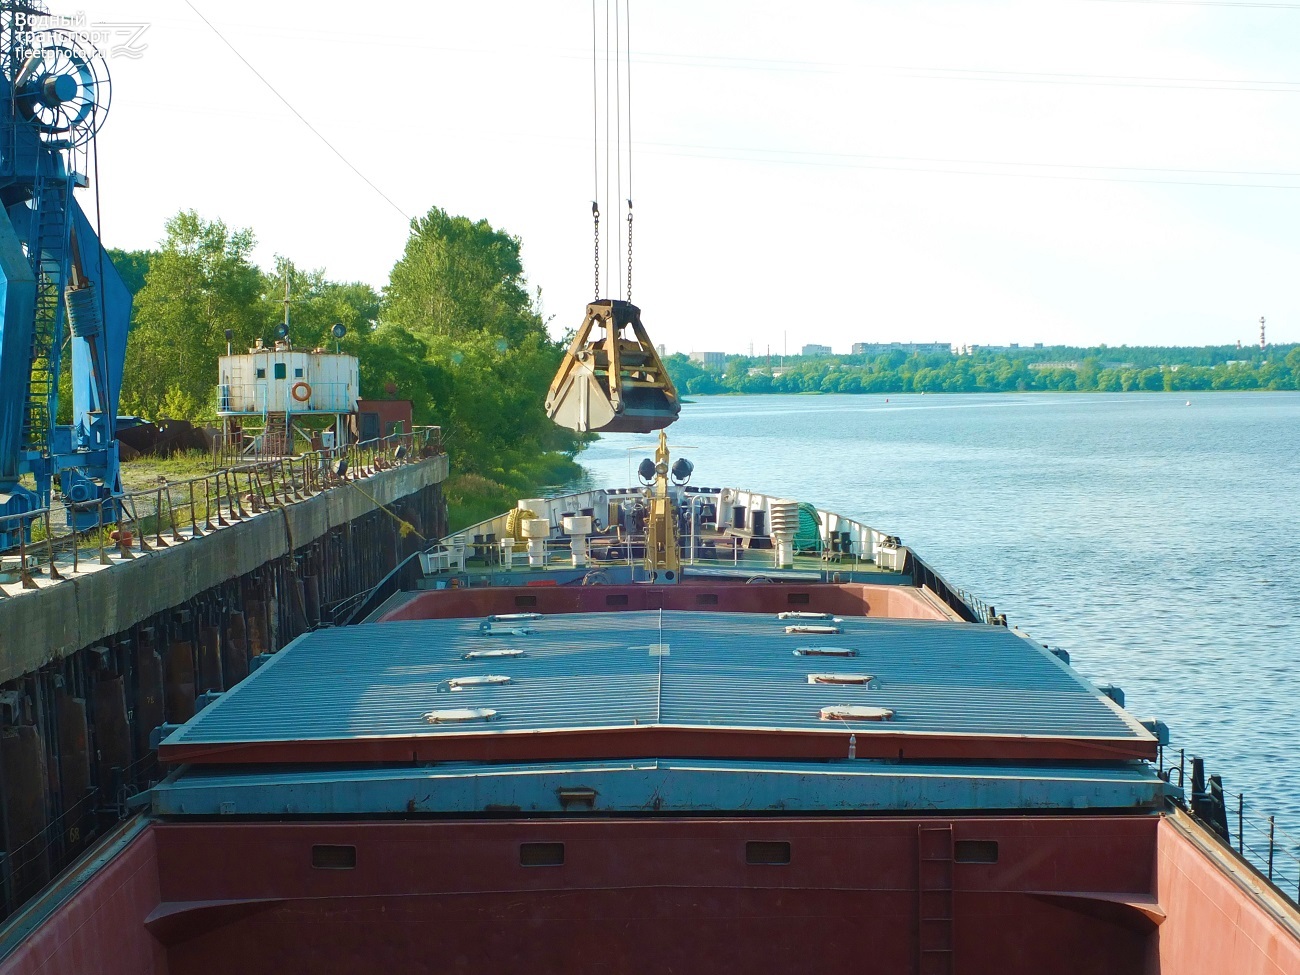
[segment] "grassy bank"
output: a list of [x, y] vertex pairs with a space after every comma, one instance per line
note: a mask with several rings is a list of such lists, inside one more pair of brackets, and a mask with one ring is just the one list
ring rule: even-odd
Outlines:
[[[508, 471], [495, 471], [488, 475], [473, 473], [456, 473], [456, 461], [452, 457], [452, 475], [443, 487], [448, 500], [450, 529], [457, 530], [495, 516], [514, 506], [519, 498], [544, 495], [558, 485], [570, 482], [582, 474], [582, 467], [564, 453], [551, 453], [540, 457], [526, 468]], [[159, 487], [163, 481], [177, 482], [211, 473], [211, 456], [204, 452], [176, 453], [168, 458], [142, 457], [123, 463], [121, 468], [124, 488], [127, 492], [147, 491]]]
[[452, 473], [444, 487], [449, 509], [449, 530], [456, 531], [498, 515], [515, 506], [519, 498], [541, 496], [558, 486], [569, 482], [582, 475], [582, 467], [565, 453], [551, 453], [542, 456], [526, 468], [507, 472], [493, 472], [493, 476], [471, 473], [459, 474], [455, 473], [455, 457], [452, 458]]

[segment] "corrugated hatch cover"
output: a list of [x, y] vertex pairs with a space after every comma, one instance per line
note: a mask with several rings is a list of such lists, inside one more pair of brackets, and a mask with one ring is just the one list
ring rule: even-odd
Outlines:
[[[1109, 760], [1154, 757], [1156, 744], [1148, 733], [1047, 652], [1005, 628], [973, 624], [844, 618], [842, 633], [815, 638], [785, 633], [785, 623], [770, 615], [654, 611], [548, 616], [531, 624], [528, 636], [483, 635], [478, 619], [422, 620], [323, 630], [304, 635], [167, 739], [158, 752], [163, 760], [225, 763], [448, 760], [536, 760], [656, 756], [811, 759], [844, 757], [847, 737], [855, 734], [857, 756], [1010, 760]], [[870, 687], [809, 684], [810, 659], [793, 653], [813, 641], [856, 650], [853, 666], [876, 676]], [[890, 708], [892, 721], [827, 723], [820, 709], [837, 704]], [[492, 708], [493, 720], [473, 724], [428, 724], [423, 715], [447, 707]], [[505, 674], [510, 682], [449, 691], [452, 679]], [[507, 646], [525, 651], [517, 658], [463, 659], [473, 651]]]

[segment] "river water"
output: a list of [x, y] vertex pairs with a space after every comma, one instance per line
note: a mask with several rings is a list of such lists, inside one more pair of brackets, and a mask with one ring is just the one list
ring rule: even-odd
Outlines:
[[[1300, 393], [1100, 394], [871, 395], [693, 397], [670, 432], [675, 455], [693, 459], [697, 485], [746, 487], [812, 502], [899, 536], [952, 584], [975, 593], [1041, 642], [1068, 649], [1074, 666], [1093, 681], [1121, 685], [1132, 713], [1159, 717], [1170, 726], [1174, 747], [1204, 756], [1232, 794], [1245, 792], [1247, 818], [1277, 814], [1279, 824], [1300, 835]], [[612, 434], [579, 456], [594, 484], [629, 484], [636, 463], [653, 449], [651, 437]]]

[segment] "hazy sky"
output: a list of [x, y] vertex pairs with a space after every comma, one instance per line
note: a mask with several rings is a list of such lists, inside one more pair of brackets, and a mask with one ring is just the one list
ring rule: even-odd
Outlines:
[[[853, 341], [948, 341], [956, 343], [1199, 344], [1257, 341], [1261, 314], [1274, 342], [1300, 341], [1300, 64], [1300, 3], [1166, 0], [809, 0], [805, 3], [630, 0], [635, 241], [634, 298], [652, 335], [672, 351], [792, 351], [811, 341], [845, 352]], [[592, 293], [592, 5], [590, 0], [439, 0], [377, 4], [227, 0], [74, 0], [54, 13], [84, 12], [90, 24], [147, 24], [140, 57], [112, 56], [113, 104], [99, 141], [104, 240], [112, 246], [148, 247], [162, 238], [164, 220], [182, 207], [256, 232], [261, 264], [278, 255], [382, 288], [407, 239], [408, 218], [435, 206], [489, 222], [521, 238], [526, 270], [555, 332], [577, 324]], [[391, 205], [327, 147], [203, 21], [196, 9], [359, 171], [393, 201]], [[621, 240], [605, 264], [626, 263]]]

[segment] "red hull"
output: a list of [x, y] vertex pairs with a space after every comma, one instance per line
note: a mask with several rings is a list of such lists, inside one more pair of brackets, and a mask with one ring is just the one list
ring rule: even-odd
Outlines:
[[[852, 972], [1070, 975], [1209, 971], [1249, 975], [1294, 975], [1300, 968], [1295, 912], [1250, 893], [1186, 831], [1159, 817], [1068, 816], [935, 819], [696, 819], [280, 824], [154, 824], [7, 962], [4, 972], [204, 973], [366, 972]], [[520, 843], [564, 844], [563, 865], [521, 866]], [[356, 847], [354, 869], [313, 868], [313, 846]], [[747, 863], [747, 842], [789, 842], [789, 863]], [[997, 863], [959, 861], [990, 848], [965, 846], [971, 840], [997, 842]], [[934, 838], [950, 830], [957, 857], [935, 855]]]

